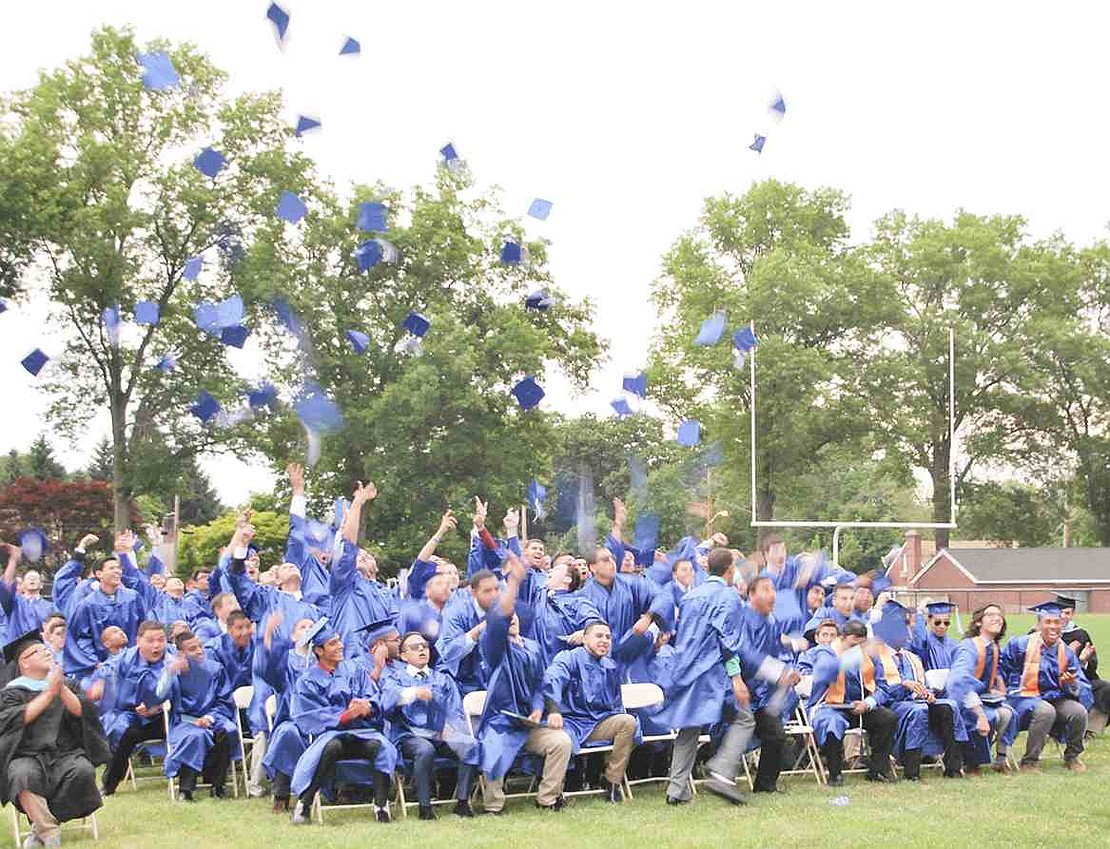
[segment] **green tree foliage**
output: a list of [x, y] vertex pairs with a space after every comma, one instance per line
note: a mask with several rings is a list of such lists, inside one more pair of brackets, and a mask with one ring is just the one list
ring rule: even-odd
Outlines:
[[[205, 524], [183, 527], [178, 547], [178, 573], [184, 575], [198, 568], [205, 567], [212, 568], [217, 564], [220, 552], [229, 542], [234, 532], [239, 513], [229, 512]], [[283, 561], [288, 532], [288, 513], [260, 512], [252, 514], [251, 520], [256, 532], [253, 544], [259, 547], [261, 567], [265, 569]]]
[[29, 447], [27, 458], [28, 470], [32, 476], [39, 480], [56, 479], [66, 478], [66, 469], [58, 462], [54, 456], [52, 447], [46, 438], [44, 434], [40, 434]]

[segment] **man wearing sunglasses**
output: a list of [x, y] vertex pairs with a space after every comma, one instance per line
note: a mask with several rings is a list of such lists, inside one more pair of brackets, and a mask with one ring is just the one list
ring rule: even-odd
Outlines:
[[936, 669], [950, 669], [959, 643], [949, 635], [956, 606], [948, 602], [933, 602], [925, 606], [926, 618], [922, 623], [920, 612], [916, 621], [909, 648], [920, 658], [925, 671]]

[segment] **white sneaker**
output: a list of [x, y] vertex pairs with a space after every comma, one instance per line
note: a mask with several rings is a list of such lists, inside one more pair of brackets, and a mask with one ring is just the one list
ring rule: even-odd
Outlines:
[[310, 819], [303, 802], [298, 800], [294, 808], [291, 818], [292, 825], [306, 825], [310, 823]]

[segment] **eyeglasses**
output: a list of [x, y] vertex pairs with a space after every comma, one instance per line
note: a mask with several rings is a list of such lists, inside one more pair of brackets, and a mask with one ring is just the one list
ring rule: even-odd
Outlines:
[[944, 626], [946, 627], [950, 626], [951, 622], [950, 620], [938, 620], [934, 623], [939, 626]]
[[425, 650], [429, 650], [429, 644], [421, 642], [423, 643], [410, 643], [405, 646], [406, 649], [416, 650], [418, 651]]

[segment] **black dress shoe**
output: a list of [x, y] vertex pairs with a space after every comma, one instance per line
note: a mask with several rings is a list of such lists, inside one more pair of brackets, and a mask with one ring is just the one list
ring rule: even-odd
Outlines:
[[563, 795], [559, 795], [551, 805], [544, 805], [536, 801], [534, 806], [542, 811], [557, 812], [561, 811], [569, 804]]
[[192, 791], [180, 791], [179, 794], [180, 801], [190, 803], [196, 802], [195, 801]]
[[898, 779], [890, 774], [884, 773], [870, 773], [866, 776], [866, 780], [870, 782], [890, 784], [897, 783]]
[[210, 789], [210, 796], [215, 799], [226, 800], [228, 797], [227, 791], [225, 786], [215, 786]]
[[844, 778], [842, 774], [837, 774], [839, 775], [828, 777], [828, 785], [836, 787], [843, 786], [845, 782]]
[[432, 806], [430, 805], [419, 805], [419, 820], [434, 820], [437, 818]]
[[665, 801], [665, 803], [670, 806], [677, 806], [681, 805], [688, 804], [690, 800], [688, 799], [681, 799], [667, 795]]
[[621, 785], [616, 783], [609, 783], [605, 792], [605, 801], [612, 804], [621, 804], [624, 800]]
[[390, 813], [388, 807], [377, 807], [375, 813], [376, 821], [380, 823], [389, 823], [393, 821]]
[[468, 800], [458, 800], [454, 806], [453, 813], [457, 816], [466, 818], [470, 818], [474, 817], [474, 812]]

